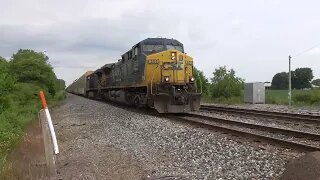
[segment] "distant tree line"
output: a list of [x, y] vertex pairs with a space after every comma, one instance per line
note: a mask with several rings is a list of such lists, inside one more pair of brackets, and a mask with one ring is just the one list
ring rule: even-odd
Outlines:
[[[194, 74], [198, 88], [202, 87], [202, 97], [213, 100], [228, 100], [223, 102], [237, 103], [241, 103], [243, 100], [244, 79], [238, 77], [233, 69], [229, 69], [225, 66], [220, 66], [214, 70], [212, 79], [210, 77], [210, 81], [204, 76], [203, 72], [195, 68], [195, 72]], [[292, 89], [302, 89], [311, 88], [312, 84], [320, 87], [320, 79], [311, 80], [314, 78], [313, 73], [311, 68], [298, 68], [292, 71]], [[288, 84], [289, 80], [287, 72], [281, 72], [276, 74], [275, 74], [272, 80], [271, 87], [273, 89], [277, 89], [281, 90], [288, 89]], [[236, 99], [236, 101], [232, 100]]]
[[[310, 88], [312, 87], [311, 82], [313, 78], [314, 78], [312, 69], [310, 68], [297, 68], [296, 70], [292, 71], [291, 70], [291, 75], [292, 89], [303, 89]], [[289, 74], [286, 72], [283, 72], [275, 74], [272, 80], [271, 88], [274, 89], [288, 89], [289, 79]], [[319, 81], [315, 81], [315, 83], [317, 82]]]

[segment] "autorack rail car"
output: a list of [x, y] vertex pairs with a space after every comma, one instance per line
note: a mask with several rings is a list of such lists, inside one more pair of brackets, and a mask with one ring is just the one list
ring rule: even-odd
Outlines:
[[137, 106], [154, 108], [160, 113], [181, 113], [199, 110], [200, 106], [201, 87], [196, 86], [193, 69], [193, 59], [184, 52], [183, 44], [176, 40], [163, 38], [148, 38], [136, 44], [115, 63], [106, 64], [93, 72], [86, 73], [67, 88], [67, 91], [73, 93], [96, 99], [101, 99], [114, 101]]
[[88, 71], [81, 76], [81, 77], [76, 80], [70, 85], [66, 88], [67, 92], [68, 92], [79, 95], [86, 96], [86, 93], [88, 89], [87, 86], [87, 76], [93, 73], [93, 71]]

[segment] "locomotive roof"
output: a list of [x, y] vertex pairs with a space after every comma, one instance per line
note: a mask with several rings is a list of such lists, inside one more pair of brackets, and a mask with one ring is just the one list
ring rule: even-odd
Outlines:
[[180, 41], [174, 39], [160, 38], [148, 38], [146, 39], [141, 41], [137, 44], [148, 44], [155, 45], [160, 44], [164, 45], [165, 44], [178, 45], [183, 46], [183, 44], [179, 42]]
[[108, 68], [111, 69], [112, 65], [116, 63], [108, 63], [110, 64], [106, 64], [100, 68], [95, 71], [94, 73], [102, 73], [104, 69]]

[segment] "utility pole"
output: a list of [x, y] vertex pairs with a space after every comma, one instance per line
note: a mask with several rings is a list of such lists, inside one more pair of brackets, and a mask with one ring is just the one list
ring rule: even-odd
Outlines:
[[289, 103], [289, 107], [291, 107], [291, 99], [292, 95], [291, 84], [291, 57], [289, 54], [289, 90], [288, 97]]

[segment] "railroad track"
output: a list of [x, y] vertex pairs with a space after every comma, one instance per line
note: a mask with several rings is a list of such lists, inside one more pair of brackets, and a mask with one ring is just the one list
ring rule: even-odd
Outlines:
[[277, 112], [271, 111], [257, 110], [251, 109], [235, 108], [218, 106], [208, 105], [201, 105], [200, 111], [219, 112], [221, 112], [226, 113], [240, 115], [238, 114], [244, 115], [248, 115], [256, 117], [260, 117], [284, 120], [292, 122], [293, 121], [300, 123], [313, 124], [320, 124], [320, 117], [319, 115], [315, 115], [301, 114], [293, 113]]
[[191, 113], [186, 115], [172, 116], [175, 120], [187, 121], [209, 128], [217, 129], [230, 134], [261, 141], [282, 146], [283, 147], [305, 152], [320, 151], [320, 134], [316, 134], [307, 132], [300, 131], [288, 129], [274, 127], [251, 123], [232, 120], [230, 119], [218, 118]]

